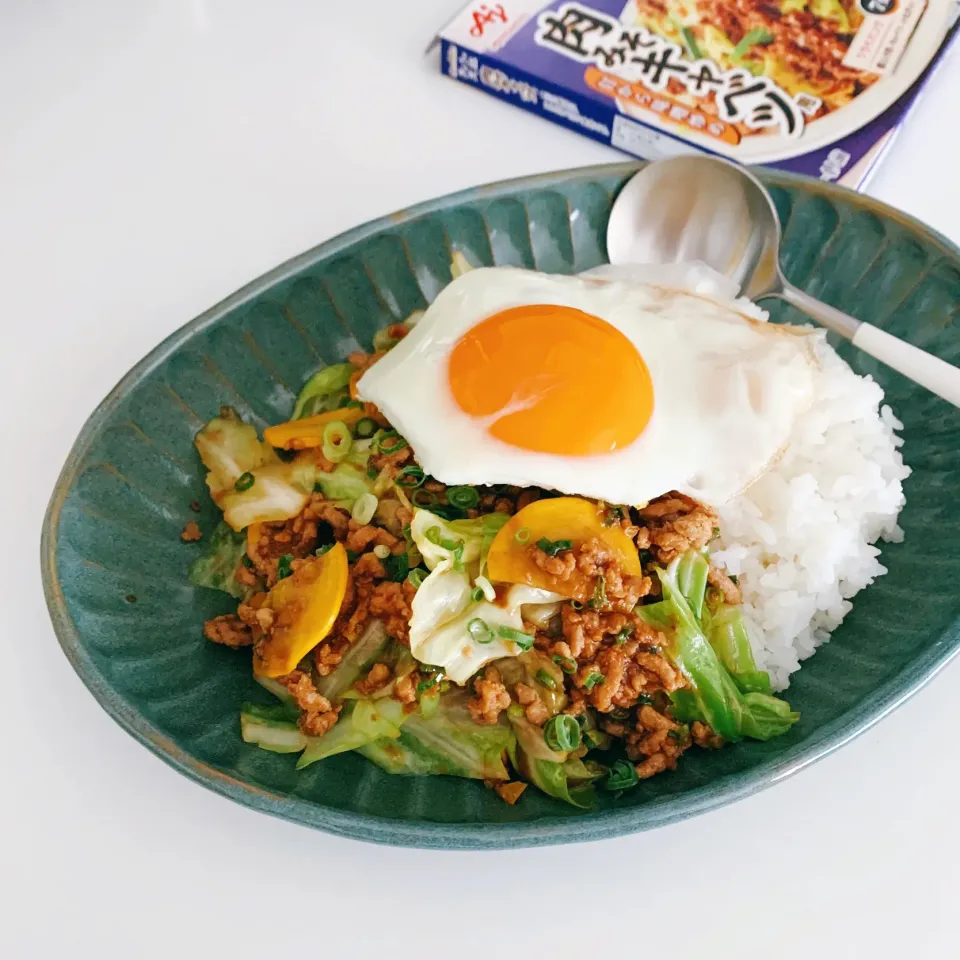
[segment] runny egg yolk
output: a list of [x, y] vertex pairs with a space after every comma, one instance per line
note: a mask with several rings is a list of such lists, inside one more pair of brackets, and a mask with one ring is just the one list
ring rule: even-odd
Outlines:
[[451, 351], [448, 369], [449, 385], [456, 403], [468, 415], [489, 420], [488, 433], [508, 444], [528, 451], [571, 456], [585, 456], [609, 453], [635, 442], [652, 416], [654, 401], [652, 379], [643, 358], [628, 338], [605, 320], [574, 308], [546, 303], [509, 308], [485, 319], [462, 336]]

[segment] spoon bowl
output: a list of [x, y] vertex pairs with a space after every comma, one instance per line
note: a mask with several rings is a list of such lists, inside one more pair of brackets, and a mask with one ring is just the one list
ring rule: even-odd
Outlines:
[[753, 300], [775, 297], [785, 300], [823, 326], [954, 405], [960, 407], [960, 370], [935, 356], [820, 301], [797, 288], [784, 277], [780, 264], [781, 222], [771, 196], [761, 182], [746, 169], [725, 160], [708, 156], [689, 155], [657, 161], [640, 170], [623, 188], [612, 208], [607, 229], [607, 250], [611, 265], [660, 264], [700, 261], [738, 284], [741, 294]]

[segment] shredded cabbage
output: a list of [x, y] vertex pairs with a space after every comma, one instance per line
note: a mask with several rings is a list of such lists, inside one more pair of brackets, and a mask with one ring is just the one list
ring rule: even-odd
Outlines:
[[189, 570], [189, 580], [195, 585], [223, 591], [237, 599], [245, 599], [250, 590], [238, 582], [235, 577], [236, 569], [246, 551], [246, 539], [242, 534], [236, 533], [222, 520], [212, 533], [206, 553], [192, 564]]
[[267, 464], [276, 462], [277, 458], [272, 448], [260, 440], [254, 427], [243, 423], [233, 409], [225, 407], [221, 411], [221, 415], [212, 419], [200, 430], [195, 439], [195, 445], [208, 472], [206, 481], [213, 499], [220, 505], [223, 494], [234, 489], [235, 482], [245, 473], [254, 471]]
[[273, 463], [251, 471], [255, 482], [242, 491], [235, 490], [222, 494], [220, 503], [226, 521], [234, 530], [239, 531], [254, 523], [285, 520], [294, 517], [303, 510], [314, 488], [317, 467], [305, 460]]
[[350, 378], [356, 369], [351, 363], [341, 363], [328, 366], [313, 375], [302, 388], [297, 398], [291, 419], [295, 420], [333, 410], [343, 405], [342, 401], [349, 398], [348, 394]]

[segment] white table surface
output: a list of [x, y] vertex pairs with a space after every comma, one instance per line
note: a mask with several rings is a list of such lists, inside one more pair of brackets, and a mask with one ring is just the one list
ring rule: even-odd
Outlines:
[[[953, 665], [911, 702], [854, 743], [796, 778], [734, 806], [656, 832], [594, 844], [507, 852], [449, 854], [381, 848], [324, 835], [241, 808], [183, 779], [122, 732], [86, 692], [56, 644], [42, 598], [37, 558], [42, 513], [60, 466], [86, 416], [118, 378], [160, 339], [246, 281], [347, 227], [423, 199], [503, 177], [619, 159], [614, 152], [442, 79], [420, 55], [426, 39], [459, 0], [258, 1], [252, 0], [40, 0], [0, 4], [0, 267], [3, 329], [0, 386], [7, 433], [1, 485], [8, 514], [4, 568], [4, 759], [0, 781], [0, 956], [117, 958], [330, 956], [473, 957], [503, 955], [758, 958], [958, 956], [954, 918], [960, 881], [957, 750], [951, 732], [960, 726], [960, 664]], [[960, 241], [960, 191], [956, 182], [958, 55], [948, 63], [870, 190]]]

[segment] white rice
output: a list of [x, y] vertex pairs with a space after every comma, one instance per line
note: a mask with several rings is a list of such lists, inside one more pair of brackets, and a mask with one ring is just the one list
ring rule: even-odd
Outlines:
[[899, 541], [904, 536], [896, 521], [905, 501], [901, 481], [910, 474], [898, 449], [903, 442], [894, 432], [902, 427], [887, 405], [881, 406], [884, 392], [874, 380], [856, 375], [824, 340], [819, 351], [822, 367], [813, 404], [797, 423], [788, 449], [780, 461], [746, 491], [720, 509], [721, 534], [711, 557], [739, 579], [744, 596], [744, 613], [759, 667], [768, 671], [777, 690], [787, 686], [790, 674], [826, 640], [852, 608], [851, 598], [887, 571], [879, 560], [878, 540]]

